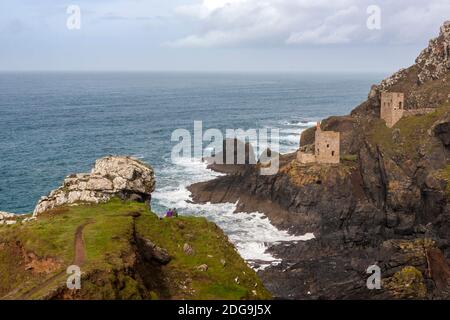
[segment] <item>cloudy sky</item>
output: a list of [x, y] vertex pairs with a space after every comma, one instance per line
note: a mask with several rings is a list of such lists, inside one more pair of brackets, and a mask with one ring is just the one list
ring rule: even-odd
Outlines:
[[[249, 71], [342, 72], [391, 72], [411, 64], [430, 38], [436, 36], [442, 22], [450, 18], [450, 0], [444, 0], [163, 0], [38, 0], [0, 0], [0, 70], [101, 70], [208, 71]], [[69, 5], [77, 5], [81, 11], [81, 29], [69, 31], [67, 24]], [[380, 28], [367, 28], [367, 21], [374, 23], [377, 15], [374, 5], [380, 9]]]

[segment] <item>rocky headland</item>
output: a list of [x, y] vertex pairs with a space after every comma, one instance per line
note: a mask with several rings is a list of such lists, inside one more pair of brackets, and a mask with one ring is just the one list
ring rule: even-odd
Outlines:
[[[125, 299], [270, 299], [271, 295], [254, 272], [239, 255], [224, 233], [214, 224], [202, 218], [181, 216], [161, 219], [151, 211], [149, 204], [155, 184], [154, 171], [149, 165], [130, 157], [110, 156], [96, 161], [91, 173], [70, 175], [64, 180], [63, 185], [39, 201], [33, 215], [16, 215], [0, 212], [0, 227], [0, 299], [16, 300], [41, 299], [80, 299], [84, 300]], [[80, 288], [70, 288], [67, 284], [74, 266], [80, 270]]]
[[[0, 211], [0, 299], [267, 299], [272, 297], [290, 299], [450, 299], [450, 24], [448, 21], [411, 67], [400, 71], [371, 88], [367, 100], [353, 110], [350, 115], [330, 117], [322, 122], [322, 130], [340, 132], [340, 164], [299, 163], [296, 154], [281, 155], [278, 174], [270, 176], [259, 175], [262, 163], [253, 164], [251, 145], [245, 144], [246, 165], [209, 164], [209, 168], [227, 174], [216, 179], [190, 186], [194, 202], [237, 203], [237, 212], [264, 212], [274, 225], [295, 234], [314, 233], [315, 239], [303, 242], [285, 243], [271, 247], [269, 252], [283, 260], [280, 264], [255, 273], [242, 259], [219, 228], [204, 219], [183, 216], [161, 219], [151, 211], [149, 204], [155, 185], [154, 171], [150, 166], [130, 157], [108, 157], [98, 160], [90, 173], [69, 175], [60, 187], [40, 199], [32, 215], [15, 215]], [[405, 96], [405, 116], [390, 129], [380, 117], [381, 92], [402, 92]], [[67, 288], [67, 266], [81, 267], [81, 289], [74, 290]], [[382, 288], [371, 290], [367, 287], [368, 268], [375, 265], [381, 269]], [[301, 133], [299, 149], [305, 151], [315, 150], [315, 127]]]
[[[195, 202], [238, 203], [237, 211], [251, 212], [255, 211], [264, 212], [275, 225], [296, 234], [314, 232], [316, 240], [273, 246], [269, 251], [283, 260], [282, 264], [258, 272], [267, 288], [278, 298], [295, 299], [406, 299], [450, 299], [450, 44], [450, 21], [441, 26], [440, 33], [419, 56], [413, 66], [402, 70], [370, 89], [368, 99], [346, 116], [334, 116], [322, 121], [322, 129], [340, 132], [341, 163], [337, 165], [312, 164], [306, 165], [298, 163], [295, 154], [281, 155], [279, 173], [270, 177], [259, 175], [258, 165], [210, 165], [211, 169], [227, 173], [224, 177], [190, 186]], [[391, 129], [380, 117], [380, 92], [401, 92], [405, 94], [405, 116]], [[382, 285], [380, 290], [368, 290], [366, 283], [368, 276], [367, 269], [374, 264], [381, 268]], [[302, 132], [299, 149], [314, 150], [315, 127]]]

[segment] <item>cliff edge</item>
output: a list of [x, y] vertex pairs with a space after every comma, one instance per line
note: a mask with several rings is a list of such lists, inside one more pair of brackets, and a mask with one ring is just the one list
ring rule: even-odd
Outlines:
[[[229, 175], [189, 187], [196, 202], [238, 202], [238, 211], [263, 211], [276, 226], [298, 234], [313, 232], [317, 238], [307, 242], [278, 245], [270, 249], [273, 254], [283, 259], [283, 264], [259, 272], [265, 284], [276, 297], [291, 299], [393, 299], [450, 299], [450, 103], [450, 22], [445, 22], [438, 35], [420, 55], [414, 65], [397, 73], [371, 88], [368, 99], [347, 116], [326, 118], [322, 123], [322, 130], [339, 131], [341, 159], [339, 164], [331, 165], [313, 163], [306, 165], [298, 162], [295, 154], [281, 156], [279, 173], [273, 176], [260, 176], [256, 166], [248, 165], [238, 170], [228, 170]], [[390, 129], [380, 117], [381, 92], [400, 92], [405, 94], [405, 116]], [[380, 290], [369, 290], [366, 284], [368, 268], [375, 265], [381, 268], [382, 286]], [[314, 150], [315, 127], [301, 133], [300, 149]]]
[[270, 299], [271, 296], [255, 273], [240, 256], [225, 234], [213, 223], [201, 218], [179, 216], [168, 218], [160, 218], [150, 210], [148, 203], [155, 184], [153, 169], [148, 165], [130, 157], [107, 157], [97, 161], [91, 173], [71, 175], [65, 179], [63, 185], [42, 199], [36, 207], [34, 218], [1, 213], [2, 221], [7, 221], [0, 228], [0, 299], [14, 300], [55, 299], [107, 300], [116, 299], [218, 299], [230, 300], [253, 299]]

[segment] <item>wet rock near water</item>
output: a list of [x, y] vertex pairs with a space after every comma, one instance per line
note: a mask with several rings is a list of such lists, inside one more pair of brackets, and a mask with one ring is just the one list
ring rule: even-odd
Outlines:
[[[297, 235], [313, 232], [315, 240], [273, 246], [269, 249], [271, 254], [283, 262], [258, 272], [266, 286], [277, 298], [294, 299], [448, 299], [450, 275], [450, 208], [448, 166], [450, 162], [450, 115], [443, 105], [448, 99], [450, 73], [447, 66], [449, 55], [444, 51], [444, 43], [450, 39], [450, 23], [446, 23], [441, 30], [441, 34], [419, 58], [416, 65], [398, 72], [370, 90], [368, 100], [355, 109], [349, 116], [331, 117], [321, 123], [326, 130], [341, 132], [341, 160], [340, 165], [298, 165], [295, 154], [281, 155], [279, 172], [271, 176], [261, 176], [256, 166], [243, 166], [230, 165], [218, 169], [228, 174], [209, 181], [199, 183], [189, 186], [193, 201], [199, 203], [237, 203], [238, 212], [264, 212], [275, 226]], [[421, 118], [414, 116], [389, 132], [380, 121], [380, 106], [379, 95], [381, 91], [404, 92], [406, 97], [405, 105], [409, 109], [442, 107], [440, 111]], [[381, 268], [384, 286], [382, 290], [369, 290], [366, 285], [367, 268], [374, 264]], [[313, 149], [315, 127], [301, 133], [300, 148]], [[414, 134], [409, 134], [409, 126], [416, 126]]]

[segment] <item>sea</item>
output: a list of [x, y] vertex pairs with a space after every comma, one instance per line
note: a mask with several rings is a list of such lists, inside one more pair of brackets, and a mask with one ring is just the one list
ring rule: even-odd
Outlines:
[[262, 212], [236, 213], [236, 203], [195, 205], [190, 200], [190, 194], [186, 187], [193, 183], [213, 179], [221, 174], [208, 170], [201, 159], [185, 157], [174, 162], [171, 156], [172, 148], [178, 143], [171, 140], [174, 130], [185, 129], [193, 133], [194, 121], [202, 121], [203, 130], [218, 129], [225, 133], [227, 129], [280, 129], [279, 144], [281, 153], [294, 152], [298, 147], [301, 132], [327, 116], [347, 114], [366, 98], [371, 85], [380, 82], [385, 74], [319, 73], [245, 73], [105, 72], [101, 73], [81, 72], [2, 72], [0, 76], [0, 211], [19, 213], [31, 213], [39, 198], [61, 185], [64, 177], [72, 173], [89, 172], [95, 160], [108, 155], [129, 155], [151, 164], [155, 170], [157, 185], [152, 197], [152, 209], [161, 216], [170, 208], [176, 208], [181, 214], [205, 217], [218, 224], [229, 237], [243, 258], [252, 266], [260, 268], [280, 262], [266, 251], [269, 246], [278, 243], [310, 240], [314, 234], [297, 235], [275, 228]]

